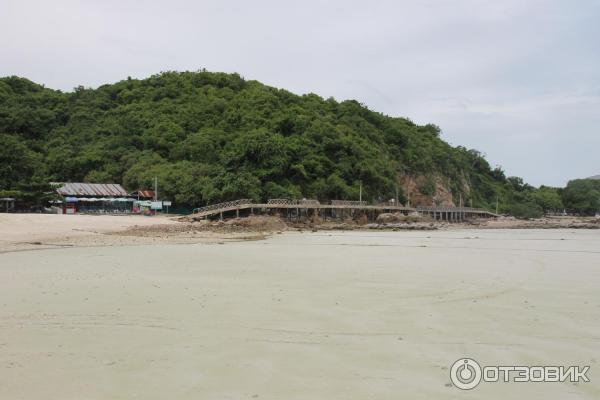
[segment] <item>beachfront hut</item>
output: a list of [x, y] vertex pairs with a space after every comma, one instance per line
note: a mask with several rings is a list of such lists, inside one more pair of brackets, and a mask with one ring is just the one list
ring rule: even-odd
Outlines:
[[134, 200], [121, 185], [117, 184], [87, 183], [52, 183], [57, 187], [56, 192], [61, 197], [61, 199], [54, 203], [61, 206], [64, 214], [85, 213], [131, 213]]
[[1, 206], [0, 211], [7, 212], [13, 211], [15, 208], [15, 203], [16, 199], [14, 198], [4, 197], [6, 198], [0, 198], [0, 204]]
[[130, 196], [136, 199], [133, 204], [133, 212], [147, 215], [152, 213], [152, 203], [155, 198], [155, 191], [151, 190], [140, 189], [131, 193], [130, 192]]
[[130, 193], [130, 196], [137, 199], [138, 200], [147, 200], [151, 201], [154, 200], [155, 196], [155, 192], [152, 190], [145, 190], [141, 189]]

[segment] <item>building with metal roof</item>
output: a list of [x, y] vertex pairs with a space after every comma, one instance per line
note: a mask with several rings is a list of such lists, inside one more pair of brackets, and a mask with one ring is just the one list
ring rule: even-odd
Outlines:
[[155, 192], [152, 190], [144, 190], [140, 189], [140, 190], [130, 193], [130, 196], [137, 197], [138, 199], [145, 200], [151, 200], [155, 198]]
[[119, 184], [89, 183], [57, 183], [54, 185], [60, 185], [56, 190], [59, 195], [64, 196], [77, 196], [100, 197], [127, 197], [128, 195], [127, 191]]
[[62, 204], [63, 213], [68, 214], [81, 213], [129, 213], [133, 211], [133, 204], [134, 200], [121, 185], [117, 184], [89, 183], [52, 183], [56, 188], [56, 192], [62, 197], [62, 201], [55, 201], [54, 204]]

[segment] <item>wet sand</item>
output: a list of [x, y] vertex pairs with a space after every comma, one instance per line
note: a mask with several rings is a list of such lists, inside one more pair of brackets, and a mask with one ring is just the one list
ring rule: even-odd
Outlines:
[[137, 226], [141, 227], [154, 225], [177, 224], [173, 219], [161, 215], [149, 217], [138, 215], [89, 215], [79, 214], [75, 215], [53, 214], [18, 214], [0, 213], [0, 252], [30, 249], [50, 248], [63, 245], [75, 245], [79, 244], [92, 245], [96, 242], [102, 243], [103, 236], [111, 232], [120, 231]]
[[[598, 399], [600, 390], [600, 230], [465, 230], [425, 232], [285, 232], [262, 241], [202, 244], [166, 244], [131, 246], [45, 249], [0, 254], [0, 399], [399, 399], [507, 399]], [[469, 356], [486, 365], [590, 365], [590, 383], [483, 383], [470, 392], [450, 386], [449, 367], [456, 359]]]

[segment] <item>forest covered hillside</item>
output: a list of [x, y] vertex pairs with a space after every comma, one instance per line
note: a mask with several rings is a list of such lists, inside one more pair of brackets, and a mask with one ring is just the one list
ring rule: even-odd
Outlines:
[[165, 72], [142, 80], [130, 79], [92, 89], [79, 87], [67, 93], [49, 89], [23, 78], [11, 77], [0, 78], [0, 192], [34, 200], [40, 199], [49, 182], [104, 182], [121, 183], [129, 190], [152, 187], [153, 176], [159, 177], [162, 196], [178, 204], [192, 207], [237, 198], [269, 199], [276, 198], [358, 199], [361, 182], [364, 200], [375, 201], [393, 199], [398, 191], [401, 203], [409, 196], [412, 204], [460, 203], [494, 210], [498, 201], [499, 210], [525, 216], [539, 215], [544, 210], [563, 210], [561, 190], [545, 187], [535, 189], [518, 178], [506, 177], [501, 168], [493, 168], [478, 151], [449, 145], [440, 138], [440, 129], [434, 125], [418, 125], [405, 118], [390, 117], [371, 110], [357, 102], [324, 99], [314, 94], [298, 95], [232, 74], [199, 71], [195, 72]]

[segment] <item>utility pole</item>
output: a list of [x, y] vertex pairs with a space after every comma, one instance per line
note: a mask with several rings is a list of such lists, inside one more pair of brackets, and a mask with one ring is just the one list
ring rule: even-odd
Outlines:
[[410, 178], [408, 169], [405, 166], [404, 171], [404, 176], [406, 188], [405, 197], [406, 195], [407, 202], [406, 206], [409, 207], [410, 207], [410, 197], [409, 184], [409, 180]]
[[496, 214], [498, 214], [498, 197], [497, 195], [496, 202]]
[[359, 184], [359, 202], [362, 202], [362, 181], [360, 181]]
[[399, 203], [399, 199], [398, 186], [396, 182], [395, 189], [395, 204], [397, 207]]
[[154, 180], [154, 201], [157, 201], [158, 197], [158, 191], [157, 178], [155, 175]]

